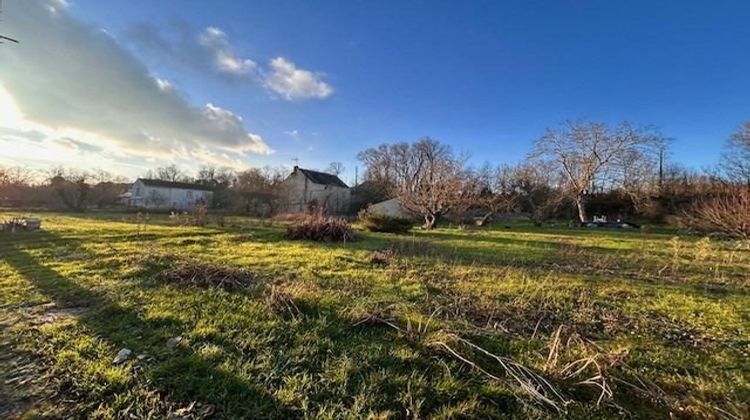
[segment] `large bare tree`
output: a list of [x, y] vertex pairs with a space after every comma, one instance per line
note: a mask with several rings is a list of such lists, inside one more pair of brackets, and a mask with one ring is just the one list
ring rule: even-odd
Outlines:
[[465, 158], [457, 155], [449, 147], [429, 138], [424, 138], [412, 144], [405, 143], [385, 144], [362, 152], [357, 156], [366, 166], [366, 178], [387, 188], [391, 196], [397, 198], [405, 209], [424, 218], [424, 229], [433, 229], [448, 212], [461, 212], [463, 206], [472, 205], [478, 191], [474, 178], [465, 168]]
[[622, 187], [629, 180], [636, 176], [633, 171], [653, 170], [656, 153], [664, 138], [653, 128], [635, 126], [625, 121], [612, 128], [605, 123], [582, 121], [569, 121], [554, 129], [547, 129], [546, 133], [537, 140], [530, 157], [534, 159], [543, 159], [554, 164], [550, 169], [560, 171], [565, 174], [567, 182], [566, 190], [576, 204], [580, 221], [587, 221], [586, 198], [595, 189], [604, 190]]

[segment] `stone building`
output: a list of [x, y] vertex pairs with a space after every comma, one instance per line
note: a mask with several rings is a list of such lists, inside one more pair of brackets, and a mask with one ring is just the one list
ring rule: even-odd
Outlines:
[[289, 213], [301, 213], [321, 209], [327, 214], [345, 214], [349, 211], [351, 197], [350, 188], [336, 175], [301, 168], [295, 166], [293, 172], [283, 181], [282, 186], [286, 199], [286, 208]]

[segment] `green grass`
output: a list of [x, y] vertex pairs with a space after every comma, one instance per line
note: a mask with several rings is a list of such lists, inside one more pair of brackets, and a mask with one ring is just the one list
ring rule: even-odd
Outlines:
[[[750, 247], [743, 243], [711, 241], [663, 230], [658, 233], [533, 227], [525, 224], [485, 229], [445, 229], [401, 235], [360, 233], [357, 242], [329, 244], [285, 240], [283, 225], [242, 218], [227, 218], [225, 227], [173, 227], [164, 216], [153, 216], [144, 230], [135, 223], [133, 215], [109, 214], [81, 215], [42, 214], [44, 231], [0, 235], [0, 408], [0, 416], [165, 417], [196, 402], [192, 415], [208, 409], [218, 418], [557, 418], [562, 414], [576, 418], [744, 417], [750, 408]], [[255, 282], [240, 290], [189, 288], [158, 278], [157, 273], [176, 260], [214, 262], [251, 271]], [[509, 364], [530, 369], [522, 381], [547, 384], [536, 397], [507, 371]], [[122, 347], [152, 358], [113, 365], [112, 360]], [[383, 266], [369, 262], [371, 252], [387, 249], [391, 260]], [[176, 335], [183, 340], [172, 349], [165, 344]]]

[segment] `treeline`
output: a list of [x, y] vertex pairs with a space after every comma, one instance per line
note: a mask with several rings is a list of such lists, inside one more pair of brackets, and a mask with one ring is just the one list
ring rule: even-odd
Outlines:
[[493, 165], [488, 163], [479, 168], [468, 166], [468, 156], [453, 151], [450, 147], [427, 137], [413, 143], [384, 144], [361, 152], [357, 157], [366, 166], [365, 179], [372, 189], [386, 192], [385, 196], [396, 198], [407, 211], [423, 218], [423, 228], [431, 229], [444, 219], [459, 222], [471, 219], [481, 225], [498, 213], [525, 212], [538, 224], [556, 218], [572, 219], [580, 223], [590, 221], [593, 216], [606, 216], [612, 219], [633, 219], [661, 223], [677, 217], [688, 227], [746, 237], [750, 236], [750, 123], [744, 123], [726, 143], [720, 167], [699, 172], [668, 161], [670, 142], [656, 128], [623, 122], [615, 126], [589, 121], [569, 121], [547, 131], [535, 142], [525, 161], [515, 165]]
[[[45, 172], [34, 171], [23, 167], [0, 167], [0, 207], [25, 208], [29, 209], [38, 208], [71, 211], [84, 211], [94, 209], [121, 208], [125, 203], [123, 195], [129, 191], [132, 181], [105, 171], [86, 171], [69, 168], [57, 167]], [[145, 178], [193, 183], [211, 187], [215, 191], [214, 202], [208, 204], [213, 208], [242, 213], [253, 213], [254, 209], [262, 207], [267, 212], [276, 211], [280, 204], [279, 185], [287, 174], [283, 168], [254, 168], [239, 172], [226, 168], [203, 167], [194, 175], [190, 175], [173, 164], [148, 171], [141, 176]]]
[[[484, 224], [500, 213], [524, 213], [539, 225], [551, 219], [567, 219], [585, 223], [597, 215], [614, 219], [635, 219], [652, 223], [664, 223], [679, 218], [679, 222], [696, 229], [721, 231], [736, 236], [750, 235], [750, 122], [743, 123], [723, 146], [722, 159], [717, 167], [700, 171], [687, 168], [669, 160], [670, 141], [654, 128], [623, 122], [614, 126], [592, 121], [570, 121], [548, 130], [535, 141], [524, 162], [513, 165], [487, 163], [479, 167], [469, 166], [467, 154], [454, 152], [449, 146], [426, 137], [415, 142], [383, 144], [360, 152], [357, 157], [364, 167], [363, 183], [352, 190], [354, 214], [367, 204], [395, 197], [406, 212], [421, 219], [424, 228], [431, 229], [443, 221]], [[57, 167], [42, 174], [19, 168], [0, 168], [0, 206], [37, 207], [78, 211], [122, 205], [121, 197], [129, 188], [127, 180], [103, 171], [90, 172]], [[172, 181], [190, 182], [212, 187], [214, 194], [213, 208], [244, 214], [266, 215], [283, 212], [287, 196], [281, 186], [289, 171], [283, 168], [253, 168], [239, 172], [225, 168], [203, 167], [193, 176], [172, 165], [146, 172], [142, 177]], [[337, 175], [343, 171], [343, 165], [334, 162], [326, 171]]]
[[80, 211], [92, 207], [103, 208], [114, 205], [118, 202], [120, 195], [128, 188], [127, 180], [105, 171], [81, 171], [69, 168], [57, 167], [43, 173], [37, 172], [24, 167], [0, 167], [0, 207], [42, 208], [60, 210], [75, 210]]

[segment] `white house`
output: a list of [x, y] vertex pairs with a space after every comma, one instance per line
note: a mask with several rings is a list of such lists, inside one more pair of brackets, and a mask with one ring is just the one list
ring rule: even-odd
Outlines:
[[181, 210], [188, 210], [198, 203], [210, 204], [213, 196], [213, 192], [211, 187], [196, 184], [139, 178], [131, 187], [129, 192], [128, 205], [132, 207], [148, 209]]
[[300, 168], [295, 166], [293, 172], [284, 180], [282, 186], [287, 199], [287, 212], [296, 213], [306, 212], [314, 208], [322, 208], [327, 214], [344, 214], [350, 209], [351, 193], [349, 187], [336, 175]]

